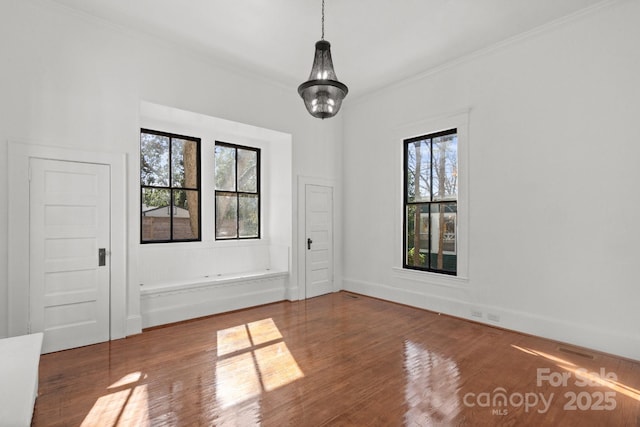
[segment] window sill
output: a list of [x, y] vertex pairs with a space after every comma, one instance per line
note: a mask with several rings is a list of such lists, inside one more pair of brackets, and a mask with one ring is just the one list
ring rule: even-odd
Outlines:
[[415, 281], [431, 285], [452, 288], [457, 288], [464, 289], [468, 288], [469, 279], [465, 277], [455, 276], [430, 272], [407, 269], [397, 267], [393, 267], [392, 269], [395, 276], [407, 280]]
[[148, 248], [174, 248], [172, 249], [181, 248], [203, 248], [238, 247], [260, 246], [269, 245], [270, 243], [269, 239], [265, 238], [261, 238], [259, 239], [239, 239], [217, 240], [188, 241], [186, 242], [165, 242], [143, 243], [139, 243], [139, 246], [145, 250]]

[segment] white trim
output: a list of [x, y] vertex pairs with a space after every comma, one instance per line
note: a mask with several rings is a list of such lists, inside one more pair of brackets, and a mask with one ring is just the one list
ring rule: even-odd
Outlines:
[[127, 160], [125, 154], [93, 152], [74, 149], [37, 145], [25, 143], [9, 142], [8, 171], [8, 222], [9, 226], [8, 243], [8, 336], [22, 335], [28, 332], [29, 314], [29, 168], [30, 158], [37, 158], [108, 165], [110, 169], [111, 240], [110, 339], [124, 338], [127, 334], [127, 248], [126, 241], [127, 207], [126, 168]]
[[336, 205], [335, 201], [337, 197], [335, 190], [335, 181], [330, 179], [324, 178], [313, 177], [298, 175], [298, 193], [297, 204], [298, 208], [297, 235], [297, 283], [291, 285], [298, 290], [297, 295], [291, 295], [298, 300], [306, 299], [306, 267], [305, 263], [306, 257], [306, 185], [315, 185], [328, 187], [332, 189], [334, 203], [332, 203], [332, 222], [334, 231], [332, 244], [333, 246], [333, 287], [335, 292], [342, 287], [337, 283], [336, 278], [338, 276], [336, 258], [336, 247], [335, 242], [337, 241], [336, 230]]
[[127, 317], [126, 334], [128, 336], [140, 334], [142, 330], [142, 316], [138, 314], [136, 315], [130, 315]]
[[[547, 339], [579, 346], [640, 361], [640, 340], [639, 336], [577, 323], [561, 319], [487, 305], [465, 302], [462, 298], [468, 299], [469, 289], [459, 288], [452, 291], [453, 298], [429, 293], [427, 289], [417, 292], [380, 283], [344, 278], [343, 281], [345, 290], [410, 306], [469, 320], [475, 322], [506, 329], [519, 333], [529, 334]], [[474, 312], [479, 313], [481, 317], [473, 316]], [[490, 320], [489, 314], [498, 321]]]
[[436, 286], [453, 287], [465, 288], [468, 286], [469, 282], [468, 278], [460, 277], [455, 276], [424, 271], [415, 270], [396, 267], [391, 268], [395, 276], [407, 280], [421, 282]]
[[[395, 206], [397, 206], [394, 224], [394, 239], [393, 243], [394, 253], [393, 271], [395, 276], [442, 286], [464, 286], [468, 285], [469, 247], [469, 126], [470, 109], [463, 109], [427, 118], [419, 121], [398, 126], [394, 131], [394, 136], [391, 140], [394, 145], [394, 162], [396, 166], [395, 181]], [[458, 194], [457, 205], [458, 209], [457, 228], [457, 275], [455, 279], [448, 275], [403, 269], [403, 184], [404, 176], [403, 141], [410, 138], [453, 128], [456, 128], [458, 137]]]
[[468, 303], [462, 300], [468, 298], [468, 289], [464, 288], [458, 288], [454, 290], [453, 294], [458, 296], [458, 298], [453, 297], [431, 294], [428, 289], [418, 291], [384, 284], [355, 279], [344, 278], [345, 290], [377, 298], [439, 313], [445, 313], [449, 315], [460, 317], [466, 317]]

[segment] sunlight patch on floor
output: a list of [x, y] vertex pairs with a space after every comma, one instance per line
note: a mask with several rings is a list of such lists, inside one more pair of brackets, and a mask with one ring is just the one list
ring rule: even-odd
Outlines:
[[217, 356], [222, 356], [251, 347], [251, 342], [249, 336], [249, 332], [245, 324], [217, 331]]
[[286, 385], [304, 376], [300, 368], [284, 342], [280, 342], [258, 349], [254, 352], [260, 375], [263, 385], [265, 391], [270, 391]]
[[303, 373], [284, 341], [281, 333], [272, 318], [252, 322], [217, 331], [216, 390], [217, 401], [223, 409], [230, 407], [257, 397], [264, 392], [271, 391], [304, 377]]
[[126, 375], [108, 387], [110, 389], [119, 388], [139, 381], [147, 377], [140, 372], [133, 372]]
[[147, 384], [142, 384], [104, 395], [97, 400], [83, 421], [81, 425], [83, 427], [99, 426], [110, 427], [121, 425], [132, 425], [144, 427], [150, 425], [148, 403]]
[[259, 321], [253, 322], [247, 324], [253, 346], [255, 346], [269, 342], [282, 339], [283, 337], [272, 318], [268, 318]]
[[586, 381], [592, 384], [597, 384], [608, 388], [614, 391], [618, 392], [638, 401], [640, 401], [640, 391], [617, 380], [617, 375], [613, 371], [616, 379], [608, 378], [597, 372], [592, 372], [565, 359], [560, 358], [541, 351], [522, 347], [513, 344], [512, 347], [529, 354], [543, 358], [553, 362], [560, 368], [572, 373], [574, 377], [582, 381]]

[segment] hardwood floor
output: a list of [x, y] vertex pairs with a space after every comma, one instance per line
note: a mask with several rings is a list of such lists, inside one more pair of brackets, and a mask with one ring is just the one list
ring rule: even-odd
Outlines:
[[40, 385], [32, 426], [210, 426], [321, 426], [325, 425], [350, 426], [640, 426], [640, 367], [639, 363], [375, 299], [343, 292], [298, 302], [282, 302], [153, 329], [125, 339], [41, 356]]

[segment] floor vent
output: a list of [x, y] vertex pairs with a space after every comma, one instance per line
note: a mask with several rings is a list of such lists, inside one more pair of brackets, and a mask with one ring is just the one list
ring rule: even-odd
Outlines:
[[577, 349], [573, 349], [565, 347], [558, 347], [558, 350], [563, 352], [566, 353], [579, 356], [593, 360], [595, 358], [594, 355], [585, 352]]
[[358, 299], [359, 297], [355, 295], [347, 293], [345, 293], [344, 296], [352, 299]]

